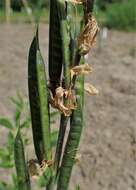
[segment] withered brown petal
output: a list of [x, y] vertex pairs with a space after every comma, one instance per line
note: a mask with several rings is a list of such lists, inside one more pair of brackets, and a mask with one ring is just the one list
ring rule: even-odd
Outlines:
[[89, 13], [86, 17], [87, 23], [84, 28], [82, 32], [80, 34], [79, 32], [78, 39], [77, 37], [78, 43], [79, 51], [81, 55], [84, 55], [88, 54], [88, 53], [95, 42], [96, 40], [96, 36], [99, 30], [99, 28], [96, 20], [95, 17], [90, 14]]
[[86, 64], [82, 65], [76, 66], [71, 69], [71, 79], [72, 79], [74, 75], [87, 74], [93, 71], [92, 70], [92, 69], [90, 65]]
[[86, 92], [87, 92], [91, 95], [97, 95], [99, 92], [94, 86], [88, 83], [85, 83], [84, 88]]

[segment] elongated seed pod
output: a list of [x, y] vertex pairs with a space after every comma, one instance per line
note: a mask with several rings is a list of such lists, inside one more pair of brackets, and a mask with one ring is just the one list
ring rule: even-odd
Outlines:
[[28, 170], [25, 159], [24, 150], [23, 144], [21, 136], [20, 129], [19, 129], [16, 136], [14, 146], [14, 153], [15, 165], [17, 174], [18, 190], [31, 190], [30, 184], [30, 180]]
[[63, 61], [64, 77], [64, 84], [65, 88], [69, 89], [68, 88], [70, 83], [70, 72], [69, 68], [71, 63], [70, 62], [70, 48], [69, 50], [70, 44], [70, 28], [67, 21], [67, 5], [65, 1], [61, 0], [57, 0], [57, 5], [58, 11], [60, 22], [60, 28], [62, 39], [62, 43], [63, 51], [62, 53], [63, 57]]
[[[71, 59], [70, 52], [71, 54], [70, 45], [70, 40], [71, 42], [70, 35], [70, 27], [69, 23], [67, 19], [68, 15], [67, 14], [67, 6], [65, 2], [61, 0], [57, 0], [57, 5], [59, 17], [60, 23], [60, 30], [62, 38], [62, 42], [63, 52], [62, 57], [63, 55], [63, 68], [64, 88], [68, 89], [70, 85], [70, 68], [72, 57]], [[62, 114], [60, 120], [59, 134], [58, 137], [56, 150], [55, 157], [55, 164], [56, 176], [58, 173], [58, 171], [62, 154], [62, 151], [65, 134], [66, 129], [69, 118], [70, 117], [67, 117]], [[66, 100], [64, 100], [65, 102], [66, 104]]]
[[62, 162], [60, 170], [60, 174], [59, 177], [57, 190], [67, 190], [73, 166], [75, 162], [75, 158], [79, 143], [82, 130], [83, 126], [83, 113], [84, 95], [84, 77], [82, 76], [78, 76], [76, 82], [75, 89], [76, 93], [77, 105], [77, 109], [73, 111], [73, 113], [71, 119], [70, 130], [66, 145]]
[[37, 157], [39, 161], [40, 162], [41, 162], [43, 158], [42, 141], [42, 135], [41, 122], [39, 118], [40, 118], [39, 104], [38, 97], [39, 96], [38, 93], [37, 75], [36, 68], [36, 59], [37, 43], [36, 36], [34, 36], [29, 52], [28, 69], [28, 83], [29, 95], [29, 99], [31, 115], [32, 125], [33, 137], [35, 150]]
[[47, 82], [45, 72], [45, 67], [44, 62], [42, 56], [39, 49], [38, 51], [37, 49], [36, 60], [37, 74], [38, 88], [39, 98], [40, 114], [40, 118], [39, 118], [41, 121], [42, 134], [44, 153], [44, 159], [48, 161], [49, 159], [50, 161], [52, 156], [51, 151], [51, 145], [50, 128], [49, 110], [48, 95]]
[[58, 15], [57, 4], [57, 0], [54, 0], [50, 1], [50, 22], [49, 39], [49, 69], [50, 85], [51, 89], [54, 95], [55, 91], [55, 89], [59, 86], [60, 86], [61, 75], [62, 69], [62, 36], [60, 30], [60, 20]]
[[39, 98], [38, 89], [37, 75], [36, 62], [36, 54], [38, 46], [36, 36], [34, 36], [29, 52], [28, 69], [28, 79], [29, 97], [30, 108], [32, 124], [33, 138], [35, 150], [39, 163], [41, 163], [43, 159], [43, 155], [42, 138], [42, 132], [40, 116]]
[[59, 133], [58, 137], [56, 150], [55, 157], [55, 163], [54, 161], [55, 165], [56, 174], [57, 176], [58, 172], [59, 167], [62, 154], [62, 151], [64, 139], [67, 125], [69, 117], [67, 117], [62, 114], [61, 116], [59, 129]]
[[[28, 74], [28, 79], [29, 95], [30, 107], [32, 124], [33, 138], [34, 142], [35, 150], [39, 163], [41, 163], [43, 159], [51, 159], [51, 153], [49, 123], [49, 113], [47, 95], [47, 85], [43, 60], [39, 51], [38, 31], [37, 29], [36, 35], [35, 35], [30, 48], [29, 53]], [[45, 141], [46, 142], [48, 143], [46, 145]]]

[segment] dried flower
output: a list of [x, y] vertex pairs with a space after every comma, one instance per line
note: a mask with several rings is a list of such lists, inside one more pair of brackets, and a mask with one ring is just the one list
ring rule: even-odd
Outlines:
[[39, 174], [39, 168], [40, 168], [38, 163], [33, 159], [31, 159], [31, 161], [30, 159], [28, 163], [28, 167], [30, 175], [31, 176], [38, 176]]
[[95, 42], [96, 40], [96, 36], [98, 32], [99, 28], [96, 20], [95, 17], [90, 14], [89, 13], [86, 17], [87, 23], [84, 28], [82, 32], [79, 35], [77, 41], [78, 39], [78, 45], [80, 54], [82, 55], [86, 55], [88, 53]]
[[84, 87], [85, 91], [89, 93], [91, 95], [95, 95], [99, 93], [99, 91], [92, 85], [88, 83], [85, 83]]
[[53, 162], [52, 160], [47, 160], [49, 161], [43, 160], [40, 166], [38, 163], [39, 162], [37, 162], [33, 159], [31, 159], [28, 163], [29, 172], [31, 176], [34, 180], [38, 179], [39, 176], [42, 176], [46, 169], [48, 167], [52, 166]]
[[57, 89], [56, 87], [54, 99], [53, 97], [50, 97], [50, 104], [55, 108], [62, 112], [65, 116], [70, 116], [72, 112], [71, 112], [70, 108], [66, 107], [63, 102], [63, 98], [66, 92], [67, 91], [62, 88], [62, 87], [58, 87]]
[[92, 72], [92, 68], [87, 64], [83, 64], [85, 65], [81, 65], [73, 67], [70, 72], [71, 72], [71, 78], [72, 80], [74, 75], [87, 74], [91, 72]]
[[70, 88], [69, 90], [65, 91], [65, 96], [67, 100], [67, 105], [65, 106], [71, 110], [75, 110], [77, 107], [76, 98], [74, 94]]

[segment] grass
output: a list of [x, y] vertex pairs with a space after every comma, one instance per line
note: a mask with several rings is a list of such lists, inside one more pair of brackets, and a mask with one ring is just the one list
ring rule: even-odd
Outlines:
[[[14, 23], [22, 22], [27, 23], [31, 22], [30, 21], [29, 17], [25, 10], [24, 9], [20, 12], [11, 12], [10, 21]], [[33, 14], [34, 20], [37, 16], [41, 16], [40, 17], [41, 22], [45, 22], [48, 23], [49, 19], [49, 10], [47, 9], [44, 9], [40, 10], [34, 10], [32, 16]], [[4, 23], [5, 21], [5, 11], [1, 9], [0, 10], [0, 23]]]
[[106, 14], [106, 25], [110, 28], [118, 29], [119, 30], [132, 31], [136, 31], [136, 1], [134, 0], [129, 1], [129, 0], [121, 4], [122, 3], [114, 3], [108, 6], [107, 5]]

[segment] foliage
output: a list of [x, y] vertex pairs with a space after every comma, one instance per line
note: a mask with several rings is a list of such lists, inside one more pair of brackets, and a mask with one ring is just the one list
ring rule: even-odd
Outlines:
[[[17, 190], [17, 179], [14, 173], [12, 173], [14, 169], [15, 166], [14, 161], [14, 147], [15, 137], [19, 127], [20, 125], [20, 129], [28, 130], [29, 126], [30, 128], [30, 123], [31, 123], [27, 100], [26, 102], [19, 93], [18, 93], [16, 97], [12, 97], [10, 98], [11, 102], [15, 105], [15, 111], [12, 119], [11, 119], [4, 117], [0, 117], [0, 126], [5, 128], [7, 131], [8, 132], [7, 137], [6, 145], [3, 146], [5, 147], [0, 147], [0, 169], [1, 167], [4, 171], [8, 169], [9, 170], [11, 171], [12, 175], [12, 179], [11, 183], [9, 183], [5, 181], [1, 181], [0, 184], [0, 190]], [[57, 141], [58, 131], [57, 130], [53, 130], [51, 134], [51, 141], [52, 147], [55, 146], [55, 145]], [[27, 146], [29, 142], [29, 140], [26, 136], [26, 133], [22, 133], [24, 134], [21, 134], [23, 142], [24, 145]], [[55, 123], [55, 119], [58, 114], [58, 112], [54, 111], [52, 112], [51, 113], [51, 123]], [[38, 182], [41, 183], [41, 182], [42, 181]]]
[[[21, 126], [22, 129], [27, 129], [30, 125], [30, 117], [28, 109], [28, 105], [26, 101], [24, 101], [24, 100], [20, 94], [18, 92], [17, 97], [11, 97], [10, 99], [15, 106], [15, 112], [13, 116], [13, 119], [11, 119], [4, 117], [0, 117], [0, 126], [5, 128], [6, 129], [8, 133], [7, 136], [7, 141], [5, 146], [0, 148], [0, 168], [13, 170], [14, 166], [14, 142], [15, 136], [19, 126]], [[6, 182], [0, 182], [0, 189], [3, 190], [16, 190], [16, 182], [17, 182], [16, 178], [14, 174], [12, 174], [12, 184], [10, 184]], [[28, 142], [28, 140], [26, 136], [24, 134], [23, 137], [23, 139], [25, 146]]]
[[[24, 10], [23, 8], [21, 12], [14, 12], [16, 11], [11, 12], [10, 19], [11, 22], [14, 23], [22, 22], [25, 23], [23, 22], [28, 23], [30, 23], [30, 21], [28, 17], [28, 13], [27, 15], [25, 8]], [[39, 16], [40, 14], [40, 21], [46, 23], [50, 22], [49, 21], [49, 10], [44, 8], [42, 9], [34, 9], [32, 13], [33, 14], [31, 15], [36, 17], [37, 15]], [[0, 22], [3, 22], [1, 23], [5, 22], [5, 14], [4, 10], [0, 9]]]
[[108, 6], [106, 12], [106, 18], [107, 16], [106, 22], [107, 26], [111, 28], [121, 29], [130, 30], [136, 30], [136, 1], [134, 0], [128, 0], [122, 3], [115, 3]]
[[22, 8], [22, 0], [11, 0], [11, 8], [15, 11], [19, 11], [20, 12]]

